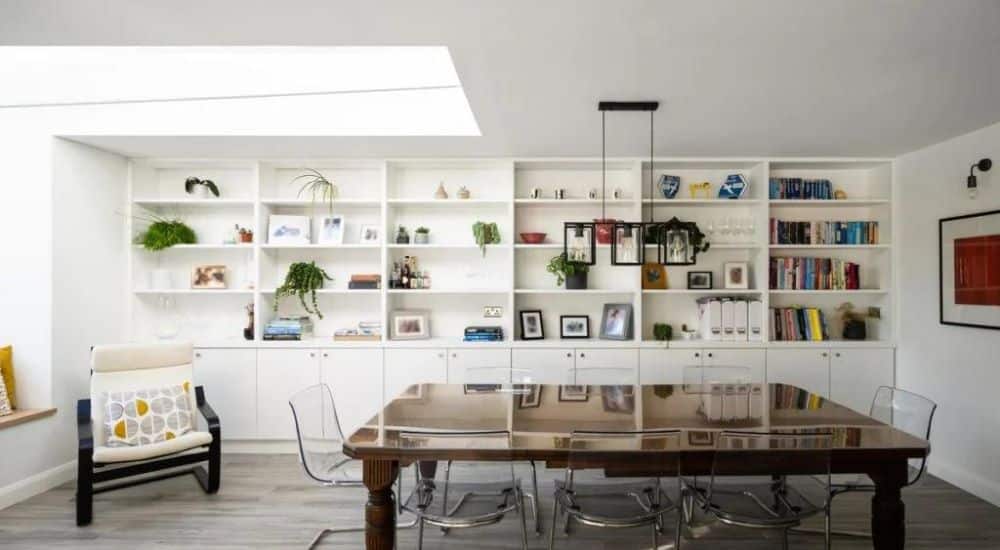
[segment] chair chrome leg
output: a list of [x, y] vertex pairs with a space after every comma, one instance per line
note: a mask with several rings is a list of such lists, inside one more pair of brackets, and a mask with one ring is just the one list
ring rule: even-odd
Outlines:
[[675, 533], [674, 550], [679, 550], [681, 545], [682, 531], [684, 519], [684, 499], [682, 494], [679, 498], [678, 508], [676, 512], [677, 514], [676, 529]]
[[659, 527], [655, 521], [651, 524], [652, 540], [652, 550], [657, 550], [659, 546], [658, 541]]
[[782, 532], [782, 550], [789, 550], [789, 538], [788, 540], [789, 529], [783, 529]]
[[534, 513], [536, 534], [541, 535], [542, 533], [542, 529], [540, 516], [541, 512], [538, 488], [536, 467], [535, 466], [534, 461], [530, 461], [531, 472], [532, 476], [532, 492], [531, 499]]
[[557, 522], [559, 510], [559, 504], [557, 499], [553, 504], [552, 516], [552, 520], [550, 528], [548, 550], [554, 550], [554, 543], [555, 535], [557, 528]]
[[319, 531], [309, 544], [308, 549], [310, 550], [316, 546], [325, 536], [335, 533], [356, 532], [361, 532], [365, 530], [364, 526], [359, 528], [327, 528]]
[[528, 550], [527, 526], [526, 513], [524, 502], [524, 495], [520, 488], [516, 488], [517, 507], [520, 518], [522, 541], [522, 546], [523, 550]]
[[[831, 530], [829, 535], [842, 537], [866, 539], [871, 539], [872, 535], [867, 532], [857, 531]], [[808, 528], [803, 528], [802, 527], [789, 529], [793, 534], [814, 535], [825, 535], [825, 531], [822, 529]]]
[[417, 546], [418, 550], [422, 550], [423, 546], [424, 522], [422, 518], [418, 518], [418, 537]]

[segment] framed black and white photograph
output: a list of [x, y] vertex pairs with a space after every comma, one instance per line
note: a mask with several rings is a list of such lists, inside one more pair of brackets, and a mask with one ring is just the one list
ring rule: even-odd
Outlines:
[[429, 319], [429, 315], [427, 311], [421, 310], [396, 310], [391, 312], [391, 317], [390, 324], [392, 340], [409, 340], [426, 339], [430, 338]]
[[748, 262], [724, 262], [724, 289], [749, 289], [749, 283]]
[[310, 218], [306, 216], [282, 215], [269, 215], [268, 232], [268, 244], [310, 244], [311, 240], [310, 226], [311, 226]]
[[542, 386], [535, 384], [521, 386], [522, 391], [518, 405], [520, 409], [538, 408], [540, 406]]
[[367, 224], [361, 226], [359, 240], [361, 244], [372, 245], [380, 244], [380, 229], [378, 225], [373, 225]]
[[521, 340], [537, 340], [544, 339], [544, 333], [542, 319], [542, 314], [540, 310], [520, 310]]
[[590, 333], [589, 316], [585, 315], [562, 315], [560, 318], [560, 337], [563, 339], [586, 339], [590, 337]]
[[560, 385], [558, 399], [561, 402], [586, 402], [589, 398], [586, 385]]
[[338, 245], [343, 244], [344, 236], [345, 218], [341, 215], [331, 215], [329, 216], [322, 216], [319, 221], [319, 230], [317, 244], [330, 245]]
[[689, 271], [687, 274], [687, 288], [694, 290], [711, 290], [713, 287], [713, 273], [710, 271]]
[[618, 304], [604, 304], [600, 330], [600, 338], [612, 340], [627, 340], [632, 338], [632, 305], [620, 303]]
[[939, 224], [939, 278], [940, 324], [992, 329], [1000, 329], [1000, 209], [985, 212], [940, 219]]
[[633, 386], [617, 385], [602, 385], [601, 390], [603, 411], [612, 413], [632, 414], [635, 410], [635, 396]]

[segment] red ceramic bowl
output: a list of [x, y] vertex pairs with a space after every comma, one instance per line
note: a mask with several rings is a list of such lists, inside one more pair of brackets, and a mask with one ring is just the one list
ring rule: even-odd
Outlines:
[[526, 233], [520, 233], [520, 236], [523, 242], [527, 244], [539, 244], [543, 243], [547, 234], [538, 232], [528, 232]]

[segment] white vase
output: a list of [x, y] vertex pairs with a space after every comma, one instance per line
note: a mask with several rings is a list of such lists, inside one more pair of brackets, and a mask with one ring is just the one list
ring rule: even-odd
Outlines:
[[192, 193], [191, 194], [192, 197], [198, 199], [206, 199], [215, 198], [208, 187], [204, 185], [195, 185]]
[[154, 269], [150, 271], [149, 289], [154, 290], [168, 290], [173, 288], [172, 280], [170, 271], [166, 269]]

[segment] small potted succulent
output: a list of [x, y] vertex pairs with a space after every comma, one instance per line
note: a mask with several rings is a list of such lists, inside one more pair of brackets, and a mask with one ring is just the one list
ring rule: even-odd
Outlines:
[[556, 281], [557, 285], [563, 285], [565, 282], [565, 288], [572, 290], [581, 290], [587, 288], [587, 281], [589, 269], [589, 265], [568, 262], [565, 252], [551, 258], [547, 266], [547, 271], [556, 276]]
[[671, 340], [673, 332], [671, 324], [661, 323], [654, 323], [653, 327], [653, 331], [654, 339], [658, 341], [667, 341]]
[[429, 228], [422, 226], [416, 229], [414, 233], [414, 244], [429, 244]]

